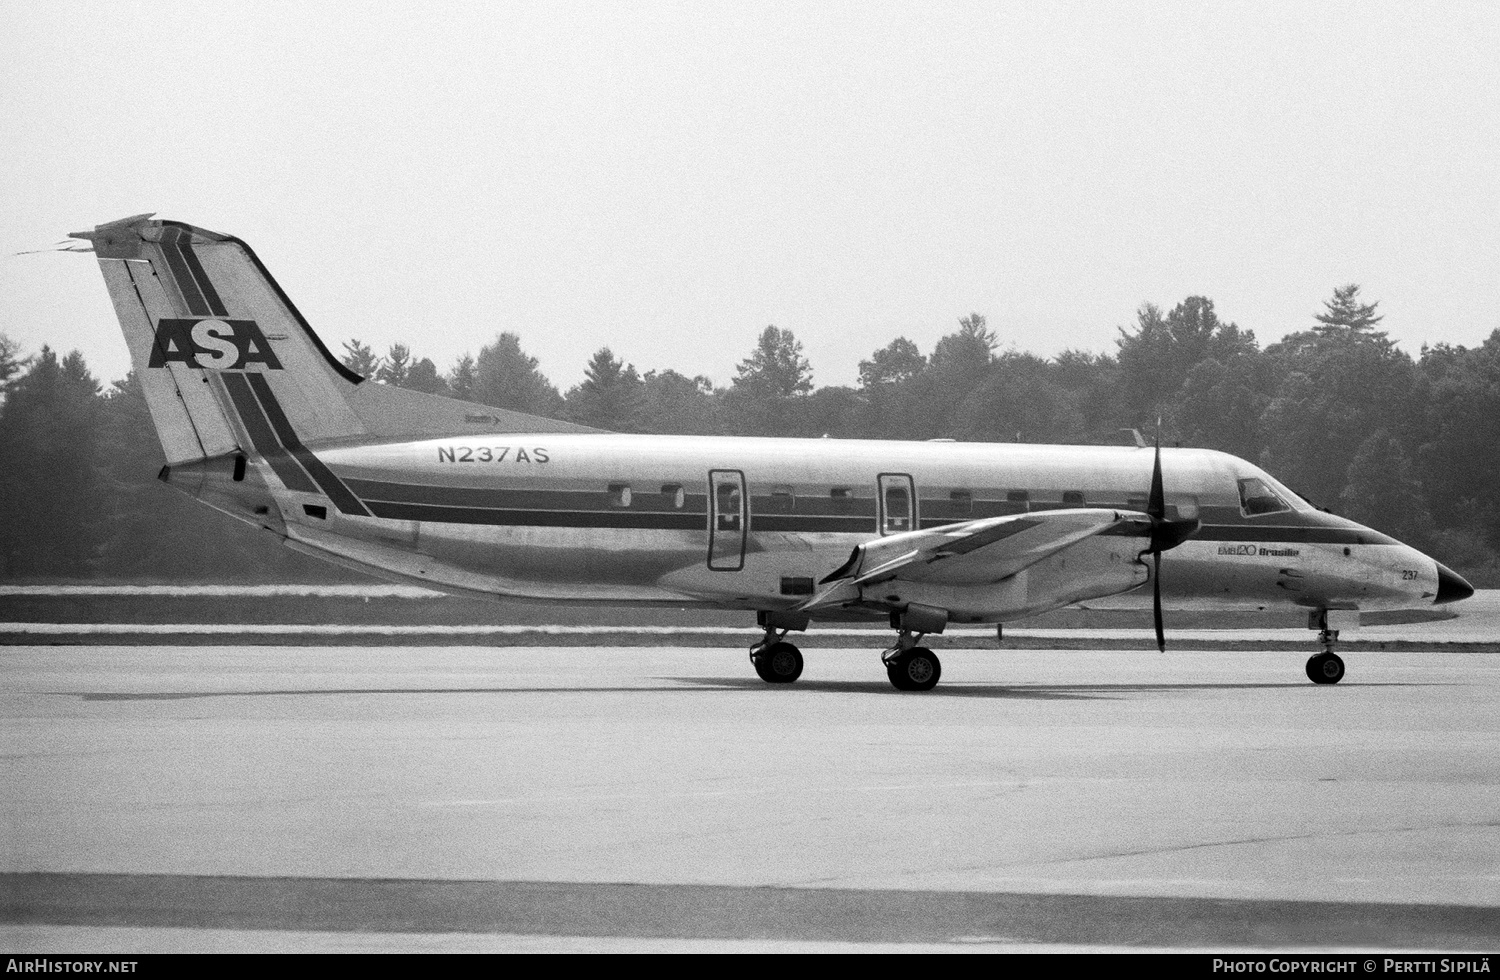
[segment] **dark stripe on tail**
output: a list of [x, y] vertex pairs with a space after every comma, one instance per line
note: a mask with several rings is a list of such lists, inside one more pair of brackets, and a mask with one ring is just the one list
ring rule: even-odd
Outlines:
[[342, 513], [369, 517], [369, 512], [345, 485], [309, 450], [301, 444], [294, 430], [263, 376], [257, 373], [251, 373], [244, 376], [264, 409], [277, 438], [301, 465]]
[[179, 238], [178, 245], [183, 261], [193, 276], [208, 309], [212, 315], [223, 317], [228, 315], [227, 310], [192, 248], [190, 234], [182, 233]]
[[267, 460], [278, 477], [290, 489], [298, 492], [317, 493], [318, 489], [279, 443], [251, 391], [245, 374], [226, 372], [220, 375], [257, 453]]
[[161, 243], [161, 251], [167, 263], [169, 271], [188, 309], [189, 314], [195, 316], [212, 316], [207, 302], [198, 286], [197, 282], [183, 257], [179, 244], [186, 234], [181, 228], [169, 227], [164, 231]]

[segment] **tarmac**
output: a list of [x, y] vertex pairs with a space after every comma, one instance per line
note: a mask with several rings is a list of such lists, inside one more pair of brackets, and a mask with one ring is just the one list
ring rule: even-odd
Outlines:
[[1500, 932], [1500, 656], [1466, 647], [1500, 640], [1493, 594], [1481, 593], [1474, 613], [1444, 622], [1370, 628], [1422, 649], [1350, 651], [1344, 681], [1315, 687], [1302, 675], [1311, 633], [1294, 649], [1215, 650], [1178, 635], [1171, 650], [943, 649], [943, 683], [927, 694], [895, 692], [872, 650], [808, 649], [804, 678], [785, 688], [759, 682], [741, 649], [708, 647], [356, 645], [118, 645], [96, 635], [65, 647], [15, 642], [0, 649], [0, 949], [17, 952], [317, 951], [1384, 950], [1495, 951]]

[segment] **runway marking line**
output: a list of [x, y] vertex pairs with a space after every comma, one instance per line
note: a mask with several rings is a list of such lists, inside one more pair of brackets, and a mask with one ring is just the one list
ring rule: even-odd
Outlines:
[[[480, 807], [485, 806], [513, 806], [556, 803], [707, 798], [759, 795], [784, 792], [784, 786], [776, 785], [767, 787], [708, 791], [653, 793], [645, 792], [577, 795], [520, 797], [478, 800], [420, 801], [419, 806], [438, 808]], [[830, 793], [869, 792], [901, 792], [975, 788], [1014, 788], [1026, 785], [1026, 781], [1010, 780], [1006, 781], [976, 781], [953, 783], [900, 784], [868, 786], [831, 786], [809, 787], [811, 791]]]

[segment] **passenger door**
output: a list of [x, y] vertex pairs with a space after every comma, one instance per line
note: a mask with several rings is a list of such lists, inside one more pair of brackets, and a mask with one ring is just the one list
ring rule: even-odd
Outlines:
[[879, 474], [878, 479], [878, 508], [879, 534], [884, 535], [896, 534], [917, 529], [918, 516], [913, 477], [906, 474]]
[[709, 540], [707, 562], [710, 570], [737, 571], [743, 569], [748, 519], [744, 474], [737, 470], [711, 470], [709, 474]]

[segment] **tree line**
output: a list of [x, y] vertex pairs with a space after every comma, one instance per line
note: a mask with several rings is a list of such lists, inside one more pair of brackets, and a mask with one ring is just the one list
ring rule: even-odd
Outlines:
[[[898, 337], [861, 360], [858, 385], [814, 387], [812, 369], [792, 331], [768, 325], [727, 386], [667, 369], [639, 371], [605, 346], [592, 355], [581, 383], [563, 393], [547, 379], [516, 333], [504, 333], [443, 371], [401, 343], [380, 354], [356, 338], [343, 344], [342, 360], [355, 372], [383, 383], [620, 432], [1051, 443], [1118, 444], [1134, 429], [1151, 437], [1160, 418], [1165, 443], [1219, 449], [1260, 464], [1315, 504], [1369, 524], [1429, 552], [1480, 583], [1500, 585], [1500, 452], [1500, 329], [1474, 349], [1443, 344], [1406, 355], [1378, 328], [1383, 316], [1352, 284], [1337, 288], [1306, 327], [1262, 348], [1253, 333], [1219, 317], [1210, 298], [1191, 296], [1167, 310], [1147, 302], [1107, 355], [1071, 350], [1048, 359], [1007, 346], [980, 312], [965, 317], [925, 355], [909, 338]], [[342, 574], [273, 546], [269, 536], [215, 514], [152, 479], [162, 459], [134, 373], [104, 390], [76, 352], [61, 358], [48, 347], [29, 357], [0, 334], [0, 495], [12, 515], [0, 527], [0, 577], [341, 578]], [[209, 534], [227, 544], [205, 550]]]

